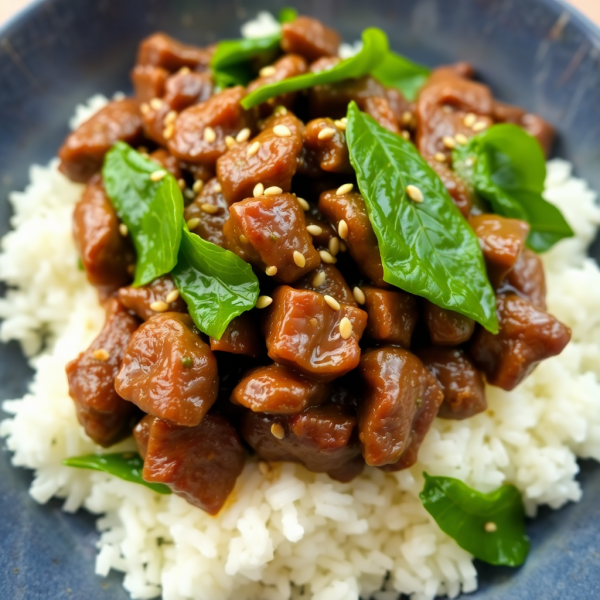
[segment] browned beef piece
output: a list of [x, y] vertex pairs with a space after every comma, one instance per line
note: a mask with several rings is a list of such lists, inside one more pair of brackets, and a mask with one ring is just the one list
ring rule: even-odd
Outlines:
[[383, 270], [378, 242], [368, 217], [364, 200], [359, 193], [354, 192], [338, 195], [334, 189], [321, 194], [319, 201], [319, 210], [339, 232], [340, 221], [344, 220], [348, 228], [347, 237], [344, 241], [351, 256], [362, 273], [371, 280], [379, 287], [390, 287], [383, 279]]
[[135, 262], [135, 254], [130, 240], [122, 235], [119, 230], [119, 219], [106, 193], [100, 175], [92, 178], [86, 187], [80, 201], [76, 204], [73, 215], [73, 228], [74, 238], [89, 282], [100, 289], [104, 293], [109, 294], [131, 280], [129, 269]]
[[169, 143], [167, 137], [172, 137], [174, 129], [172, 123], [169, 127], [169, 116], [171, 112], [169, 105], [160, 98], [155, 98], [148, 104], [142, 104], [140, 108], [142, 116], [144, 136], [161, 146], [165, 146]]
[[136, 425], [133, 430], [133, 436], [140, 456], [144, 459], [147, 453], [150, 431], [152, 425], [156, 418], [150, 415], [145, 415]]
[[[271, 196], [262, 195], [256, 198], [249, 198], [230, 207], [230, 217], [223, 229], [226, 247], [251, 264], [270, 275], [278, 282], [292, 283], [318, 266], [320, 262], [320, 258], [312, 243], [312, 239], [306, 228], [304, 214], [295, 196], [288, 194], [282, 194]], [[271, 267], [275, 267], [276, 271], [267, 271]]]
[[[322, 118], [309, 121], [304, 132], [304, 150], [302, 158], [304, 174], [315, 176], [322, 175], [321, 171], [342, 174], [353, 174], [353, 170], [350, 164], [347, 144], [344, 131], [336, 126], [333, 120], [328, 118]], [[325, 134], [320, 133], [325, 130]]]
[[493, 286], [497, 287], [514, 266], [525, 244], [529, 230], [529, 226], [526, 222], [516, 219], [507, 218], [492, 214], [483, 214], [469, 218], [469, 223], [477, 236], [486, 262], [489, 279]]
[[371, 97], [366, 99], [364, 107], [365, 112], [375, 119], [381, 126], [396, 134], [400, 134], [400, 127], [398, 119], [387, 98], [385, 97]]
[[[415, 104], [407, 100], [400, 91], [394, 88], [390, 88], [385, 91], [385, 95], [390, 107], [394, 114], [398, 123], [401, 123], [404, 129], [415, 126], [414, 118]], [[407, 113], [408, 113], [412, 116], [411, 123], [407, 123], [403, 122]]]
[[210, 338], [210, 347], [212, 351], [219, 351], [233, 354], [244, 355], [256, 358], [260, 355], [264, 347], [262, 338], [260, 336], [257, 325], [254, 320], [252, 315], [248, 313], [244, 313], [231, 321], [220, 339]]
[[417, 352], [417, 355], [436, 379], [444, 395], [444, 400], [438, 412], [438, 417], [459, 420], [466, 419], [486, 410], [487, 404], [483, 379], [480, 373], [464, 351], [459, 349], [436, 347], [430, 347]]
[[135, 92], [136, 99], [141, 102], [148, 102], [153, 99], [162, 97], [164, 94], [166, 81], [170, 74], [165, 68], [149, 65], [136, 65], [132, 71], [131, 76]]
[[88, 349], [67, 365], [66, 370], [69, 386], [69, 393], [74, 401], [78, 419], [88, 436], [99, 445], [108, 447], [130, 435], [135, 419], [136, 410], [134, 406], [119, 396], [115, 389], [114, 383], [128, 343], [139, 324], [136, 318], [129, 314], [115, 297], [108, 302], [106, 321], [101, 332]]
[[184, 217], [189, 226], [194, 225], [190, 230], [198, 235], [205, 240], [224, 248], [224, 239], [223, 228], [225, 223], [229, 218], [229, 207], [222, 193], [222, 189], [221, 185], [215, 177], [205, 184], [200, 192], [192, 203], [184, 209]]
[[294, 287], [298, 289], [304, 289], [313, 291], [323, 295], [328, 295], [336, 299], [339, 303], [357, 307], [358, 305], [354, 297], [352, 292], [343, 276], [337, 268], [332, 265], [326, 263], [322, 263], [316, 269], [307, 274], [301, 279], [295, 283]]
[[195, 104], [207, 101], [211, 96], [213, 92], [213, 86], [211, 74], [207, 72], [199, 73], [183, 69], [169, 77], [166, 82], [165, 87], [164, 101], [169, 105], [170, 109], [179, 112]]
[[[145, 322], [160, 312], [172, 312], [187, 313], [188, 310], [185, 301], [176, 293], [177, 289], [175, 283], [170, 275], [164, 275], [154, 280], [149, 284], [142, 287], [136, 287], [130, 286], [121, 288], [118, 293], [120, 302], [127, 308], [134, 313]], [[175, 299], [167, 302], [169, 295], [175, 296]], [[164, 303], [164, 306], [158, 306], [154, 303]]]
[[[366, 326], [367, 316], [365, 312], [353, 306], [341, 304], [339, 309], [332, 308], [321, 294], [306, 290], [296, 290], [287, 286], [281, 286], [275, 290], [265, 325], [266, 341], [269, 357], [276, 362], [291, 367], [308, 376], [323, 381], [330, 381], [347, 373], [358, 366], [360, 355], [359, 341]], [[353, 325], [349, 337], [345, 338], [341, 335], [340, 324], [345, 318]]]
[[297, 415], [272, 415], [261, 413], [245, 412], [241, 422], [240, 432], [242, 436], [262, 460], [275, 462], [280, 461], [299, 462], [312, 472], [326, 472], [334, 479], [344, 482], [350, 481], [363, 470], [364, 464], [357, 441], [355, 416], [339, 405], [326, 404], [322, 406], [311, 408]]
[[205, 416], [201, 423], [192, 427], [185, 427], [160, 419], [155, 419], [150, 428], [147, 450], [144, 462], [143, 478], [149, 482], [166, 484], [177, 494], [193, 505], [212, 515], [216, 515], [221, 509], [232, 491], [245, 463], [246, 455], [236, 430], [226, 419], [218, 415], [210, 414]]
[[67, 137], [59, 152], [61, 161], [59, 170], [72, 181], [86, 183], [96, 173], [101, 169], [105, 155], [118, 140], [123, 141], [133, 146], [139, 145], [143, 138], [142, 121], [137, 101], [130, 99], [126, 99], [111, 102], [93, 116]]
[[379, 349], [367, 351], [361, 359], [359, 369], [366, 386], [366, 394], [358, 412], [359, 436], [366, 464], [373, 466], [387, 467], [386, 470], [395, 471], [410, 467], [416, 462], [418, 450], [425, 435], [429, 429], [443, 399], [443, 393], [435, 379], [416, 356], [403, 349], [387, 346]]
[[519, 294], [527, 299], [537, 308], [544, 311], [546, 310], [546, 286], [544, 268], [541, 258], [533, 251], [524, 247], [514, 266], [508, 274], [504, 282], [501, 287], [508, 286], [509, 289], [516, 290]]
[[142, 41], [140, 45], [137, 60], [138, 65], [149, 65], [161, 67], [169, 71], [173, 72], [185, 67], [199, 71], [208, 70], [211, 57], [213, 52], [212, 49], [203, 49], [193, 46], [184, 44], [163, 33], [155, 33]]
[[150, 159], [152, 159], [169, 172], [178, 180], [182, 178], [182, 173], [179, 161], [166, 150], [161, 147], [150, 154]]
[[180, 160], [192, 163], [201, 163], [207, 165], [214, 165], [219, 157], [227, 151], [226, 137], [230, 136], [235, 138], [243, 128], [254, 128], [254, 120], [251, 112], [246, 111], [241, 107], [240, 102], [246, 93], [244, 87], [238, 86], [224, 90], [218, 94], [211, 97], [203, 103], [194, 105], [181, 112], [174, 122], [174, 131], [172, 136], [168, 141], [168, 147], [171, 153]]
[[426, 300], [423, 307], [423, 315], [433, 344], [443, 346], [453, 346], [458, 345], [467, 341], [472, 337], [475, 327], [475, 322], [471, 319], [461, 314], [438, 306]]
[[571, 330], [550, 315], [538, 309], [528, 301], [514, 294], [498, 296], [497, 309], [500, 327], [499, 335], [493, 335], [481, 327], [478, 331], [469, 350], [476, 365], [482, 370], [490, 384], [509, 391], [513, 389], [528, 376], [541, 361], [560, 354], [571, 338]]
[[115, 381], [115, 388], [122, 397], [132, 402], [147, 413], [183, 426], [192, 427], [199, 424], [216, 399], [218, 391], [218, 377], [216, 360], [208, 345], [202, 340], [189, 315], [172, 312], [168, 312], [152, 317], [137, 330], [128, 346], [119, 372]]
[[252, 197], [257, 184], [262, 184], [263, 188], [278, 187], [288, 193], [291, 189], [291, 181], [297, 169], [298, 158], [302, 150], [302, 123], [290, 113], [284, 114], [279, 112], [265, 122], [263, 131], [255, 138], [235, 145], [217, 161], [217, 175], [223, 187], [223, 194], [230, 204]]
[[472, 206], [472, 192], [466, 182], [446, 164], [438, 161], [432, 157], [426, 158], [430, 167], [437, 173], [456, 206], [464, 217], [468, 218], [470, 214]]
[[364, 307], [368, 315], [366, 335], [375, 341], [398, 345], [408, 349], [411, 344], [411, 339], [419, 317], [416, 298], [412, 295], [399, 290], [391, 291], [363, 285], [362, 289], [366, 300]]
[[341, 41], [341, 37], [336, 32], [317, 20], [306, 16], [299, 16], [294, 21], [284, 24], [282, 28], [282, 35], [281, 46], [284, 52], [298, 54], [302, 56], [311, 62], [323, 57], [336, 57]]
[[318, 406], [328, 399], [331, 389], [329, 385], [315, 381], [297, 373], [291, 369], [281, 365], [273, 364], [265, 367], [260, 367], [249, 372], [236, 387], [232, 393], [231, 400], [234, 404], [242, 405], [254, 412], [261, 412], [273, 414], [296, 414], [312, 406]]

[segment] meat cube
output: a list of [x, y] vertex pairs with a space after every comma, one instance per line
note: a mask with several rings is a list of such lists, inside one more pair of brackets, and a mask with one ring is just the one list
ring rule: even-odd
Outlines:
[[529, 231], [529, 225], [525, 222], [520, 220], [507, 218], [491, 214], [481, 214], [473, 217], [468, 221], [478, 238], [487, 266], [488, 275], [493, 286], [497, 287], [514, 266], [525, 244]]
[[66, 365], [70, 396], [74, 400], [77, 416], [87, 435], [96, 443], [104, 447], [108, 447], [129, 436], [136, 419], [136, 408], [119, 396], [115, 389], [114, 383], [127, 346], [139, 324], [136, 318], [129, 314], [116, 298], [112, 298], [107, 305], [106, 322], [101, 332], [88, 349]]
[[[308, 164], [318, 166], [320, 170], [333, 173], [344, 174], [353, 174], [354, 172], [350, 163], [345, 134], [343, 130], [337, 128], [333, 120], [328, 118], [320, 118], [309, 122], [304, 132], [304, 146], [303, 161]], [[318, 169], [313, 175], [319, 176]], [[323, 137], [323, 130], [328, 137]]]
[[322, 193], [319, 200], [319, 210], [339, 232], [340, 221], [345, 221], [348, 231], [347, 235], [344, 241], [351, 256], [362, 273], [379, 287], [390, 287], [383, 279], [383, 269], [378, 242], [368, 217], [364, 200], [359, 193], [354, 192], [338, 195], [335, 189]]
[[444, 395], [444, 399], [437, 416], [447, 419], [463, 420], [485, 411], [487, 406], [484, 383], [481, 374], [463, 350], [450, 348], [431, 347], [416, 352], [419, 358], [436, 379]]
[[140, 45], [137, 60], [138, 65], [148, 65], [157, 66], [173, 72], [185, 67], [199, 71], [208, 70], [213, 51], [210, 49], [203, 49], [193, 46], [184, 44], [163, 33], [155, 33], [142, 41]]
[[215, 177], [203, 186], [201, 191], [192, 203], [184, 209], [184, 217], [191, 231], [195, 233], [205, 240], [224, 248], [224, 235], [223, 231], [224, 225], [229, 218], [229, 207], [222, 193], [221, 185]]
[[202, 340], [189, 315], [167, 312], [150, 318], [137, 330], [128, 346], [119, 372], [115, 381], [115, 388], [120, 396], [134, 403], [146, 413], [186, 427], [194, 427], [200, 423], [209, 409], [216, 400], [218, 392], [218, 377], [216, 360], [208, 345]]
[[147, 453], [149, 438], [150, 434], [150, 430], [156, 418], [150, 415], [145, 415], [136, 425], [133, 430], [133, 435], [139, 455], [144, 459]]
[[475, 327], [475, 322], [471, 319], [461, 314], [438, 306], [426, 300], [423, 309], [423, 314], [425, 322], [429, 331], [430, 338], [433, 344], [441, 346], [453, 346], [458, 345], [467, 341], [472, 337]]
[[484, 373], [489, 384], [511, 391], [528, 376], [541, 361], [561, 353], [571, 338], [571, 330], [552, 316], [540, 310], [528, 301], [513, 294], [497, 297], [497, 308], [500, 330], [496, 336], [482, 328], [477, 331], [470, 349], [471, 356], [476, 364]]
[[142, 116], [144, 136], [161, 146], [166, 146], [168, 142], [167, 137], [172, 137], [173, 133], [173, 125], [168, 123], [171, 110], [168, 104], [159, 98], [155, 98], [148, 104], [142, 104], [140, 108]]
[[264, 189], [279, 187], [284, 192], [290, 192], [292, 178], [296, 172], [298, 159], [302, 150], [302, 123], [290, 113], [284, 114], [278, 113], [266, 121], [263, 131], [253, 140], [236, 144], [217, 161], [217, 175], [223, 187], [223, 194], [230, 204], [252, 197], [256, 186], [260, 183]]
[[169, 105], [170, 109], [179, 112], [195, 104], [205, 102], [211, 97], [213, 90], [213, 85], [211, 76], [209, 72], [199, 73], [183, 69], [168, 78], [165, 84], [165, 88], [164, 101]]
[[381, 126], [396, 134], [400, 134], [400, 128], [398, 119], [387, 98], [385, 97], [371, 97], [366, 99], [364, 106], [364, 111], [376, 120]]
[[[340, 304], [338, 309], [331, 299], [311, 291], [293, 289], [287, 286], [281, 286], [275, 290], [265, 325], [266, 341], [269, 357], [276, 362], [294, 368], [303, 374], [321, 381], [330, 381], [347, 373], [358, 366], [360, 355], [359, 341], [366, 326], [367, 316], [365, 312], [352, 306]], [[352, 327], [348, 327], [348, 320]]]
[[135, 92], [136, 99], [141, 102], [149, 102], [153, 99], [162, 97], [164, 94], [166, 81], [170, 74], [165, 68], [149, 65], [136, 65], [132, 72], [131, 76]]
[[318, 406], [328, 399], [330, 392], [330, 386], [305, 377], [284, 366], [274, 364], [264, 367], [260, 367], [249, 372], [236, 387], [232, 393], [231, 400], [234, 404], [242, 405], [254, 412], [261, 412], [273, 414], [296, 414], [312, 406]]
[[414, 118], [415, 104], [407, 100], [400, 91], [395, 88], [390, 88], [384, 91], [386, 92], [384, 96], [387, 100], [390, 107], [395, 116], [398, 123], [402, 124], [403, 127], [408, 127], [409, 123], [404, 121], [405, 117], [404, 117], [408, 112], [411, 116], [410, 123], [411, 127], [415, 125]]
[[59, 152], [60, 164], [59, 170], [74, 182], [86, 183], [91, 177], [101, 169], [105, 155], [117, 141], [123, 141], [133, 146], [137, 146], [142, 142], [143, 134], [142, 121], [137, 102], [131, 99], [124, 99], [110, 103], [98, 112], [67, 137]]
[[156, 418], [151, 425], [146, 456], [144, 462], [143, 477], [147, 482], [167, 484], [174, 493], [184, 498], [186, 501], [212, 515], [216, 515], [221, 509], [235, 486], [236, 481], [244, 466], [246, 455], [236, 430], [224, 417], [208, 413], [199, 425], [191, 427], [184, 427]]
[[203, 103], [189, 107], [179, 114], [175, 121], [173, 134], [168, 141], [168, 146], [171, 153], [179, 159], [191, 163], [200, 163], [208, 165], [214, 165], [219, 157], [227, 151], [226, 137], [230, 136], [235, 138], [241, 130], [248, 127], [252, 129], [254, 125], [252, 114], [241, 107], [240, 102], [245, 95], [245, 88], [237, 86], [225, 90], [211, 97]]
[[331, 296], [340, 303], [356, 307], [358, 306], [353, 294], [339, 270], [332, 265], [326, 263], [322, 263], [317, 268], [306, 275], [295, 283], [295, 288], [309, 290], [325, 295]]
[[440, 162], [432, 157], [426, 157], [427, 162], [440, 178], [454, 203], [465, 218], [469, 218], [473, 202], [471, 190], [466, 182], [454, 171], [446, 164]]
[[284, 24], [282, 28], [282, 35], [281, 46], [284, 52], [298, 54], [310, 61], [314, 61], [322, 57], [337, 57], [341, 39], [336, 32], [317, 20], [306, 16], [299, 16], [294, 21]]
[[174, 176], [179, 181], [182, 177], [182, 173], [179, 161], [166, 150], [161, 147], [150, 154], [149, 157]]
[[516, 291], [532, 303], [538, 310], [546, 311], [546, 286], [544, 268], [541, 258], [533, 251], [524, 247], [514, 266], [509, 272], [501, 288]]
[[368, 286], [362, 286], [362, 290], [366, 301], [364, 307], [368, 315], [366, 335], [375, 341], [399, 345], [405, 348], [410, 348], [412, 335], [418, 320], [417, 302], [415, 296], [399, 290], [391, 291]]
[[257, 358], [262, 353], [263, 347], [263, 343], [259, 333], [258, 328], [252, 317], [249, 313], [245, 313], [233, 319], [227, 327], [220, 340], [210, 337], [210, 347], [213, 352], [218, 351], [247, 356]]
[[301, 462], [308, 470], [315, 472], [327, 472], [333, 479], [343, 482], [349, 482], [360, 473], [364, 466], [356, 436], [356, 417], [338, 405], [328, 404], [311, 408], [297, 415], [272, 415], [247, 411], [242, 418], [240, 430], [241, 435], [262, 460], [274, 462], [279, 461]]
[[386, 470], [395, 471], [410, 467], [416, 462], [419, 448], [436, 415], [443, 400], [443, 393], [435, 379], [416, 356], [403, 349], [386, 346], [382, 348], [366, 352], [361, 359], [359, 369], [366, 386], [366, 393], [358, 412], [359, 438], [366, 463], [371, 466], [386, 467]]
[[303, 212], [295, 196], [288, 194], [268, 196], [264, 195], [239, 202], [229, 207], [230, 219], [225, 223], [224, 230], [225, 246], [243, 259], [263, 271], [274, 266], [275, 270], [267, 271], [277, 282], [292, 283], [318, 266], [320, 262], [320, 258], [312, 243], [312, 239], [306, 228]]
[[167, 311], [171, 312], [188, 313], [187, 305], [184, 300], [180, 297], [174, 281], [171, 275], [164, 275], [154, 280], [149, 284], [142, 287], [137, 287], [129, 286], [120, 289], [118, 293], [120, 302], [127, 308], [135, 313], [138, 317], [144, 321], [148, 320], [159, 313]]

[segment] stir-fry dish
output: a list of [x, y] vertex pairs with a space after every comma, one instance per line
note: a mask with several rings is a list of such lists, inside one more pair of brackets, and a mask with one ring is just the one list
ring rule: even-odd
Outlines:
[[[554, 129], [540, 117], [496, 100], [466, 62], [429, 70], [390, 51], [384, 32], [367, 28], [358, 54], [339, 59], [340, 35], [315, 19], [287, 14], [280, 34], [254, 39], [230, 40], [205, 48], [186, 45], [160, 32], [142, 41], [132, 78], [135, 95], [109, 103], [68, 137], [59, 152], [61, 173], [86, 186], [74, 213], [74, 237], [88, 281], [95, 286], [107, 312], [104, 329], [88, 349], [67, 365], [69, 388], [81, 424], [90, 438], [106, 449], [133, 434], [140, 455], [109, 453], [68, 459], [67, 464], [107, 470], [163, 493], [175, 493], [214, 516], [223, 508], [249, 456], [265, 464], [288, 460], [347, 483], [368, 466], [392, 473], [412, 466], [434, 419], [467, 419], [487, 410], [484, 382], [513, 391], [542, 360], [560, 354], [570, 340], [571, 330], [546, 312], [544, 271], [539, 254], [572, 233], [558, 209], [542, 198], [546, 158], [553, 144]], [[434, 516], [447, 486], [467, 487], [456, 479], [428, 477], [422, 500]], [[519, 494], [505, 485], [512, 512], [524, 517]], [[527, 541], [521, 528], [512, 564], [523, 562]], [[499, 524], [485, 521], [485, 532], [496, 532]]]

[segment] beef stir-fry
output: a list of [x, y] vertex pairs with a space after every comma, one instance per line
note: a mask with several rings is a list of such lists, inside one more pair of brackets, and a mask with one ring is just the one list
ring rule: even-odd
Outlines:
[[[246, 86], [223, 87], [215, 81], [210, 66], [215, 48], [195, 48], [158, 33], [143, 41], [132, 74], [135, 96], [110, 103], [66, 139], [60, 153], [62, 173], [87, 187], [74, 212], [74, 236], [88, 280], [96, 287], [107, 312], [105, 327], [90, 348], [66, 367], [79, 421], [90, 438], [105, 448], [133, 434], [144, 463], [143, 479], [162, 484], [212, 515], [222, 508], [249, 454], [263, 461], [293, 461], [347, 483], [367, 465], [394, 472], [412, 466], [434, 418], [467, 419], [487, 410], [484, 382], [510, 391], [527, 377], [540, 361], [560, 353], [570, 340], [570, 330], [545, 311], [545, 282], [542, 261], [527, 245], [530, 223], [486, 211], [472, 186], [453, 167], [453, 149], [497, 123], [513, 123], [535, 136], [547, 154], [554, 132], [541, 118], [495, 100], [487, 86], [475, 81], [472, 68], [465, 63], [435, 69], [414, 102], [370, 75], [281, 94], [246, 110], [240, 101], [263, 86], [308, 73], [318, 73], [339, 63], [337, 33], [312, 18], [300, 17], [283, 26], [279, 50]], [[471, 318], [390, 284], [368, 206], [358, 184], [348, 150], [346, 109], [351, 101], [385, 129], [412, 144], [442, 181], [456, 207], [477, 237], [497, 304], [498, 334], [494, 334]], [[172, 174], [185, 196], [184, 221], [192, 234], [236, 255], [251, 266], [261, 285], [256, 307], [231, 319], [221, 337], [200, 331], [172, 274], [166, 273], [144, 285], [134, 284], [136, 249], [108, 194], [101, 172], [105, 154], [120, 140], [156, 163], [157, 174]], [[418, 190], [408, 192], [416, 204], [421, 201]]]

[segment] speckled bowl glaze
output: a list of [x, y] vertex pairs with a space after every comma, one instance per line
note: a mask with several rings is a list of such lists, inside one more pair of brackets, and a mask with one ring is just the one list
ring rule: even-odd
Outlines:
[[[600, 191], [600, 30], [558, 0], [339, 0], [306, 0], [300, 10], [324, 20], [341, 30], [347, 40], [356, 40], [364, 27], [371, 25], [386, 29], [394, 48], [416, 60], [432, 65], [464, 59], [471, 61], [499, 98], [524, 106], [540, 114], [557, 126], [561, 138], [555, 152], [575, 163], [576, 172]], [[98, 91], [107, 94], [130, 88], [128, 76], [140, 38], [160, 29], [186, 41], [204, 45], [226, 36], [238, 37], [240, 24], [261, 9], [276, 11], [283, 5], [301, 5], [293, 0], [218, 0], [39, 0], [0, 31], [0, 236], [9, 229], [8, 191], [24, 187], [29, 163], [46, 163], [53, 155], [67, 132], [67, 122], [74, 106]], [[58, 501], [39, 507], [27, 494], [31, 473], [10, 467], [8, 451], [0, 453], [0, 600], [127, 600], [117, 573], [104, 580], [94, 575], [96, 533], [92, 517], [83, 512], [71, 516], [62, 512]], [[480, 588], [472, 600], [559, 598], [563, 600], [600, 599], [600, 467], [582, 463], [580, 478], [584, 491], [583, 501], [555, 512], [546, 510], [527, 527], [532, 540], [532, 553], [522, 569], [500, 569], [479, 564]], [[0, 345], [0, 399], [19, 397], [25, 392], [31, 373], [16, 344]], [[600, 259], [600, 243], [591, 252]]]

